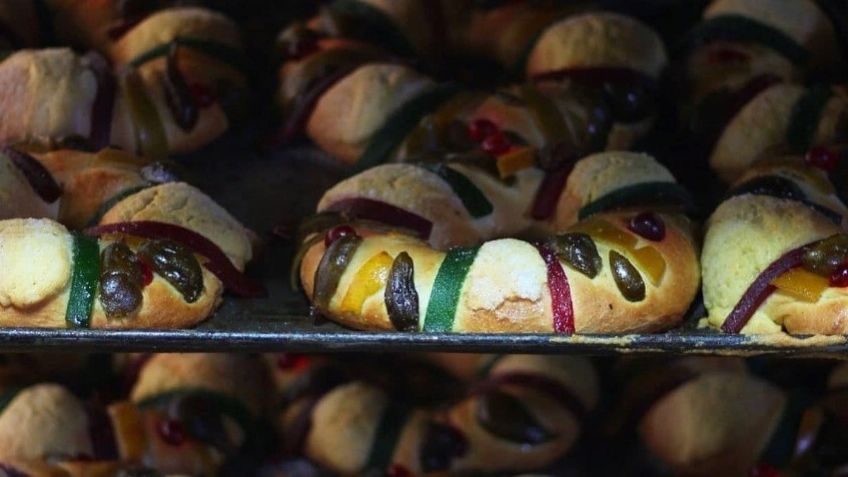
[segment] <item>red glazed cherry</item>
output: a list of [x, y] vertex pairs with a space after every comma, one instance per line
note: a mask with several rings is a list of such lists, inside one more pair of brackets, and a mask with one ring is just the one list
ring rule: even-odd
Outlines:
[[142, 276], [142, 285], [145, 287], [152, 283], [154, 276], [152, 267], [149, 262], [145, 260], [140, 258], [138, 262], [141, 270]]
[[492, 135], [491, 135], [484, 139], [481, 145], [481, 149], [486, 153], [497, 156], [508, 152], [512, 146], [510, 139], [502, 132], [498, 132]]
[[307, 366], [309, 362], [308, 356], [302, 354], [290, 353], [282, 353], [277, 358], [276, 364], [279, 370], [284, 371], [292, 371], [301, 369]]
[[479, 143], [491, 136], [499, 132], [498, 126], [488, 119], [479, 118], [472, 121], [468, 126], [468, 137], [473, 141]]
[[325, 238], [325, 247], [329, 247], [333, 243], [340, 238], [344, 236], [351, 235], [356, 235], [356, 231], [351, 227], [347, 225], [340, 225], [331, 229], [326, 233]]
[[842, 264], [834, 271], [830, 277], [830, 286], [835, 287], [843, 288], [848, 286], [848, 264]]
[[840, 159], [840, 154], [836, 151], [826, 147], [818, 146], [810, 149], [804, 157], [805, 162], [809, 165], [827, 171], [833, 170], [836, 166]]
[[391, 464], [386, 472], [386, 477], [411, 477], [414, 475], [408, 469], [401, 465], [397, 464]]
[[631, 219], [628, 225], [629, 230], [648, 240], [655, 241], [660, 241], [664, 239], [666, 230], [662, 218], [653, 212], [644, 212], [637, 215]]
[[750, 54], [730, 48], [724, 47], [709, 51], [708, 59], [711, 64], [738, 63], [747, 62], [751, 59]]
[[163, 419], [158, 423], [157, 430], [159, 435], [163, 441], [172, 446], [178, 446], [184, 443], [186, 439], [186, 431], [184, 425], [180, 422], [175, 420]]
[[782, 477], [780, 471], [773, 467], [767, 464], [760, 464], [751, 469], [750, 473], [750, 477]]
[[211, 106], [215, 101], [215, 97], [209, 88], [202, 83], [196, 82], [190, 85], [190, 93], [196, 105], [200, 108], [206, 108]]

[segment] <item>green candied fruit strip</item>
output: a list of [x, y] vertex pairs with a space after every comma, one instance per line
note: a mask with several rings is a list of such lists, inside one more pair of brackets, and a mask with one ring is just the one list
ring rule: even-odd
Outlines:
[[352, 173], [357, 173], [385, 162], [389, 159], [392, 152], [400, 145], [403, 140], [419, 123], [423, 117], [435, 111], [446, 101], [455, 95], [460, 89], [457, 85], [450, 83], [443, 83], [428, 89], [405, 103], [397, 110], [388, 117], [384, 125], [379, 129], [354, 167]]
[[805, 153], [812, 145], [823, 114], [827, 104], [833, 94], [829, 87], [819, 86], [809, 89], [799, 98], [793, 107], [789, 124], [786, 135], [787, 142], [795, 153]]
[[456, 311], [466, 277], [479, 251], [480, 246], [468, 248], [455, 248], [449, 251], [441, 265], [434, 283], [426, 313], [423, 332], [449, 332], [453, 330]]
[[448, 184], [461, 201], [464, 207], [469, 213], [475, 219], [487, 216], [493, 212], [493, 206], [481, 190], [469, 179], [464, 175], [457, 171], [443, 164], [422, 164], [421, 167], [437, 175]]
[[79, 328], [89, 328], [100, 275], [100, 252], [97, 240], [83, 235], [75, 234], [73, 238], [72, 252], [73, 264], [70, 293], [66, 313], [66, 322], [70, 327]]
[[584, 206], [578, 212], [579, 221], [600, 212], [635, 206], [665, 206], [675, 208], [687, 213], [696, 213], [694, 202], [688, 191], [678, 184], [669, 182], [646, 182], [620, 188], [604, 195]]

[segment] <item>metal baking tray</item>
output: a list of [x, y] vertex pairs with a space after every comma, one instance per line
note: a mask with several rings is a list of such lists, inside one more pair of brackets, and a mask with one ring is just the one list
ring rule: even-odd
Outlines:
[[384, 351], [524, 352], [578, 354], [648, 353], [753, 355], [772, 354], [799, 356], [848, 356], [848, 337], [810, 337], [806, 338], [770, 337], [753, 338], [698, 330], [694, 325], [703, 310], [695, 304], [686, 325], [664, 334], [616, 336], [567, 336], [540, 334], [445, 334], [356, 332], [310, 315], [309, 306], [302, 294], [291, 290], [287, 281], [293, 246], [289, 241], [275, 237], [270, 231], [278, 224], [292, 224], [311, 212], [323, 192], [345, 175], [344, 171], [316, 149], [307, 145], [268, 151], [259, 146], [261, 135], [244, 131], [226, 136], [200, 153], [179, 159], [186, 167], [187, 179], [202, 188], [262, 237], [264, 245], [249, 273], [263, 281], [269, 290], [269, 298], [246, 301], [229, 296], [214, 316], [194, 329], [182, 330], [103, 330], [0, 328], [0, 348], [4, 351], [60, 350], [99, 351], [297, 351], [301, 352]]

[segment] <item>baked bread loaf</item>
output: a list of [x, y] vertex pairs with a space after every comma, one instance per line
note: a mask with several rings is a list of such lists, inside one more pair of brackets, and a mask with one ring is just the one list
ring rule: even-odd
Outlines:
[[235, 455], [252, 436], [260, 412], [265, 412], [267, 380], [265, 365], [257, 357], [217, 354], [194, 354], [190, 355], [142, 355], [135, 358], [136, 381], [128, 399], [107, 404], [94, 400], [83, 402], [63, 386], [47, 383], [22, 388], [11, 386], [4, 390], [0, 418], [0, 469], [9, 476], [114, 477], [145, 475], [168, 476], [193, 475], [215, 475], [227, 459]]
[[[702, 21], [690, 32], [685, 47], [689, 51], [682, 69], [681, 111], [685, 121], [709, 153], [709, 164], [724, 182], [731, 182], [764, 152], [773, 153], [777, 149], [803, 154], [813, 147], [844, 142], [847, 124], [846, 101], [840, 88], [821, 86], [822, 81], [838, 81], [846, 67], [834, 26], [839, 23], [834, 9], [818, 2], [805, 0], [791, 2], [746, 0], [713, 0], [704, 12]], [[807, 88], [800, 86], [805, 82], [817, 85]]]
[[[517, 181], [518, 187], [508, 187], [481, 171], [463, 167], [444, 168], [470, 183], [457, 188], [458, 179], [407, 164], [379, 166], [345, 181], [325, 194], [318, 207], [324, 214], [307, 221], [301, 235], [300, 278], [307, 295], [322, 313], [355, 329], [466, 332], [546, 332], [583, 333], [650, 332], [676, 325], [690, 304], [699, 286], [696, 245], [689, 222], [675, 210], [680, 208], [674, 177], [647, 155], [615, 152], [590, 156], [578, 162], [552, 201], [560, 204], [551, 223], [535, 223], [524, 215], [536, 186], [524, 187], [522, 182], [540, 179], [529, 177]], [[530, 233], [535, 228], [548, 238], [535, 243], [495, 237]], [[487, 213], [474, 216], [481, 201], [491, 205]]]
[[703, 272], [703, 293], [709, 324], [727, 332], [764, 333], [786, 332], [792, 334], [847, 334], [848, 330], [844, 317], [844, 311], [848, 305], [848, 294], [840, 277], [844, 267], [845, 233], [840, 221], [835, 223], [826, 215], [804, 203], [766, 195], [745, 194], [733, 197], [722, 203], [709, 219], [701, 260]]
[[[482, 12], [468, 12], [436, 2], [424, 16], [427, 21], [410, 24], [420, 6], [418, 1], [372, 2], [341, 0], [331, 3], [320, 17], [305, 25], [297, 24], [283, 31], [278, 40], [284, 60], [280, 68], [278, 98], [286, 116], [279, 139], [289, 142], [301, 131], [330, 155], [361, 170], [387, 161], [434, 152], [467, 153], [500, 156], [513, 145], [537, 148], [558, 146], [563, 152], [580, 156], [602, 149], [625, 149], [650, 130], [656, 111], [653, 99], [658, 78], [668, 61], [665, 49], [657, 34], [637, 20], [613, 13], [584, 13], [561, 20], [565, 12], [527, 5], [506, 5]], [[501, 90], [494, 95], [464, 91], [453, 83], [437, 83], [386, 52], [433, 55], [414, 45], [433, 45], [432, 22], [440, 26], [438, 49], [486, 56], [507, 68], [520, 63], [516, 70], [530, 82]], [[371, 35], [363, 25], [378, 25], [385, 36]], [[490, 35], [490, 31], [511, 28], [502, 35]], [[498, 130], [506, 135], [483, 141]]]
[[[294, 443], [295, 449], [330, 471], [346, 475], [360, 475], [367, 472], [390, 472], [417, 475], [439, 472], [454, 473], [500, 473], [541, 468], [553, 462], [571, 448], [582, 430], [585, 414], [597, 404], [599, 386], [591, 363], [580, 358], [513, 355], [489, 360], [478, 381], [469, 383], [467, 395], [447, 407], [439, 408], [420, 407], [406, 404], [414, 396], [392, 394], [366, 381], [356, 379], [343, 381], [319, 390], [293, 386], [300, 389], [278, 421], [286, 442]], [[298, 374], [319, 374], [322, 368], [306, 365]], [[498, 411], [507, 407], [514, 411], [511, 419], [503, 420]]]
[[800, 86], [789, 84], [777, 84], [766, 89], [747, 103], [727, 125], [719, 137], [710, 157], [710, 165], [723, 180], [730, 181], [764, 155], [782, 148], [801, 155], [816, 146], [826, 146], [843, 141], [848, 130], [848, 99], [844, 95], [829, 88], [806, 89]]
[[[156, 159], [164, 159], [168, 154], [190, 152], [212, 141], [230, 126], [230, 105], [246, 87], [245, 74], [239, 60], [242, 45], [236, 25], [221, 14], [199, 7], [167, 8], [157, 12], [145, 11], [141, 18], [117, 1], [83, 2], [25, 0], [4, 2], [0, 6], [0, 21], [12, 47], [19, 50], [0, 62], [0, 123], [0, 142], [52, 148], [67, 146], [92, 150], [115, 146]], [[99, 53], [80, 55], [67, 48], [29, 49], [56, 40], [80, 44]], [[54, 34], [56, 39], [40, 37]]]
[[[29, 155], [7, 147], [0, 156], [0, 163], [6, 164], [5, 179], [10, 185], [8, 192], [23, 199], [6, 215], [23, 217], [0, 220], [0, 260], [8, 271], [0, 281], [0, 323], [6, 326], [55, 327], [168, 328], [192, 326], [210, 315], [220, 302], [225, 286], [233, 287], [235, 293], [258, 294], [262, 289], [240, 273], [252, 257], [253, 235], [220, 206], [195, 187], [182, 182], [162, 182], [175, 179], [158, 169], [142, 168], [143, 161], [125, 153], [107, 149], [96, 154], [73, 151], [54, 151], [41, 156], [44, 166]], [[73, 234], [55, 219], [86, 230], [87, 235]]]
[[[638, 422], [638, 433], [647, 448], [677, 475], [687, 476], [716, 475], [741, 476], [792, 473], [805, 474], [844, 466], [844, 453], [840, 450], [844, 443], [845, 421], [840, 421], [837, 409], [844, 409], [844, 402], [839, 404], [839, 394], [825, 394], [823, 400], [810, 396], [811, 386], [802, 391], [795, 389], [782, 389], [762, 376], [749, 373], [742, 361], [723, 358], [686, 358], [672, 361], [631, 377], [630, 385], [620, 398], [623, 406], [636, 412], [632, 417]], [[831, 380], [837, 379], [841, 371], [837, 368]]]
[[[633, 377], [633, 385], [647, 387], [641, 390], [647, 402], [634, 404], [641, 407], [644, 414], [633, 416], [637, 420], [639, 435], [650, 451], [673, 470], [677, 476], [717, 475], [744, 476], [757, 464], [779, 424], [787, 406], [787, 397], [780, 389], [766, 381], [748, 373], [743, 362], [716, 358], [686, 358], [670, 362], [666, 367], [652, 371], [657, 375], [654, 380], [644, 375]], [[630, 399], [637, 395], [626, 394]]]

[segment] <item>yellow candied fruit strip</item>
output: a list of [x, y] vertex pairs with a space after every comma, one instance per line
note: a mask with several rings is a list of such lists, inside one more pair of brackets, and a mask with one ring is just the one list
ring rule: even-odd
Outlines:
[[605, 220], [594, 218], [590, 218], [578, 224], [572, 230], [585, 233], [600, 241], [621, 247], [629, 251], [634, 249], [638, 240], [636, 237]]
[[341, 312], [359, 313], [365, 300], [384, 287], [389, 275], [393, 262], [393, 258], [386, 252], [384, 251], [372, 257], [356, 272], [351, 285], [342, 302], [341, 307]]
[[639, 269], [645, 272], [653, 285], [658, 286], [664, 275], [666, 268], [666, 262], [659, 251], [651, 245], [636, 249], [639, 238], [603, 219], [591, 218], [576, 225], [572, 230], [586, 233], [599, 241], [622, 248], [627, 256], [635, 262]]
[[659, 251], [655, 247], [647, 246], [642, 248], [629, 251], [632, 257], [646, 274], [654, 286], [658, 286], [664, 275], [666, 268], [666, 262]]
[[499, 174], [502, 179], [509, 177], [521, 170], [529, 168], [535, 165], [536, 157], [534, 149], [530, 147], [521, 147], [497, 157], [497, 166]]
[[774, 286], [781, 292], [785, 293], [801, 300], [813, 303], [818, 301], [823, 293], [829, 286], [829, 280], [825, 278], [799, 267], [791, 269], [774, 279], [770, 284]]

